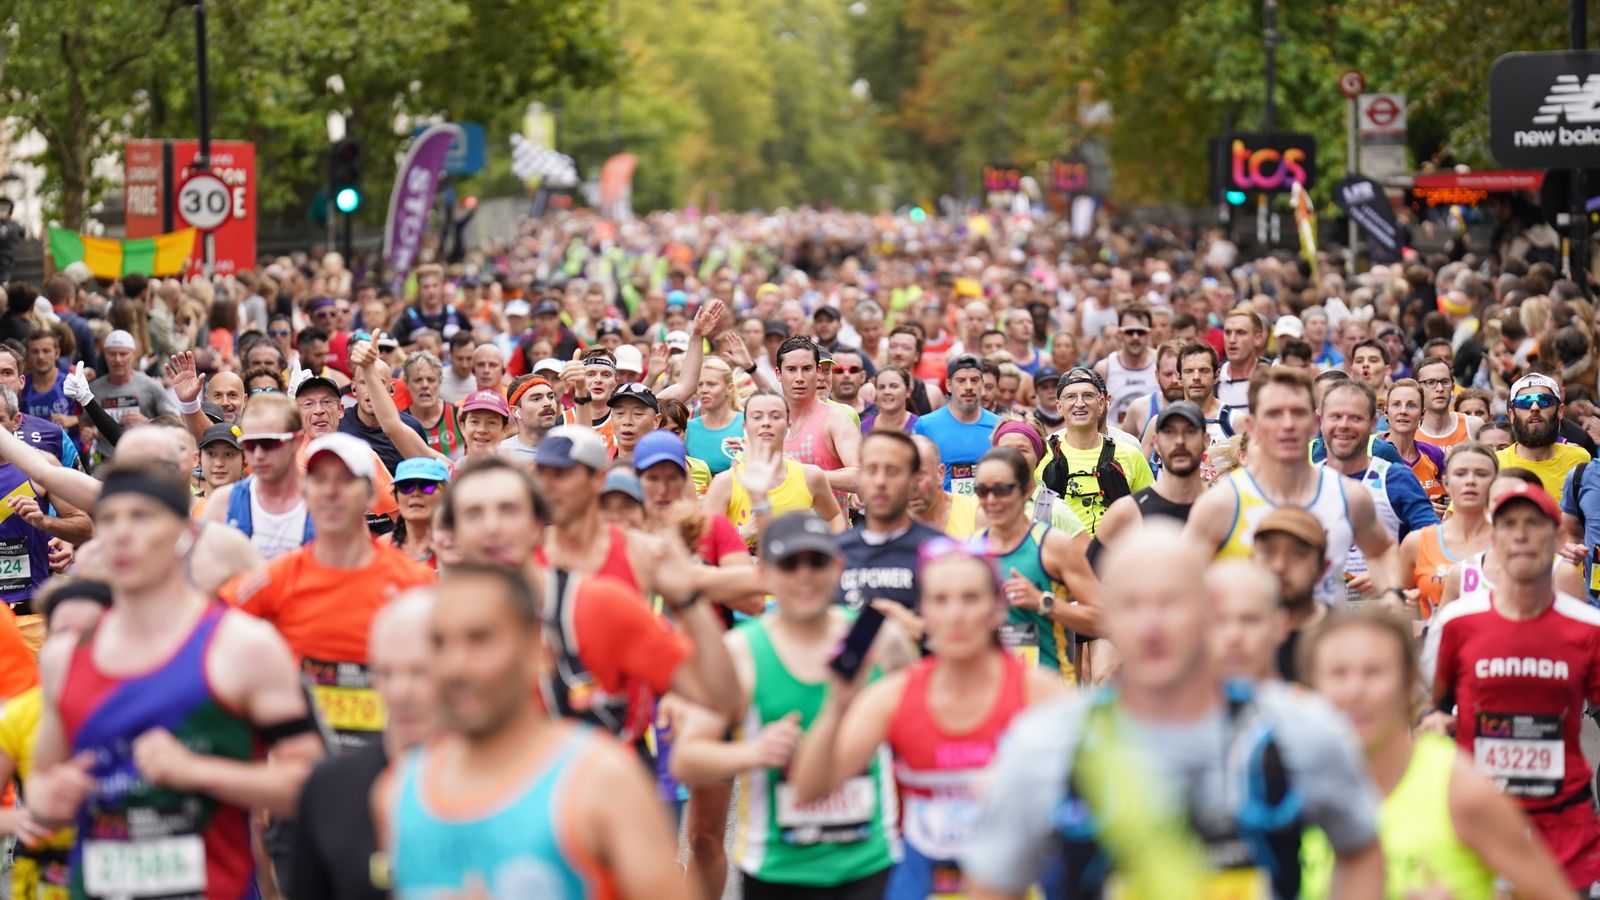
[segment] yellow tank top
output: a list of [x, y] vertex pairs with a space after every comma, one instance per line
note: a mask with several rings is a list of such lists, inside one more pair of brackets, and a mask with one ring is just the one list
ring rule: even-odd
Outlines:
[[[1453, 739], [1437, 734], [1418, 734], [1415, 739], [1411, 760], [1400, 782], [1380, 806], [1378, 831], [1386, 870], [1386, 897], [1401, 900], [1411, 892], [1438, 883], [1456, 900], [1489, 900], [1495, 896], [1493, 873], [1474, 852], [1458, 839], [1449, 810], [1449, 787], [1458, 750]], [[1318, 900], [1327, 896], [1334, 860], [1332, 849], [1320, 829], [1307, 831], [1302, 849], [1302, 899]]]
[[[786, 473], [783, 481], [770, 490], [768, 497], [772, 507], [771, 515], [774, 519], [790, 512], [809, 510], [813, 507], [814, 498], [806, 483], [803, 464], [797, 460], [785, 458]], [[739, 479], [739, 475], [743, 470], [743, 461], [739, 460], [731, 468], [731, 488], [727, 516], [735, 526], [742, 528], [752, 517], [751, 498]]]
[[[1344, 579], [1347, 557], [1354, 540], [1353, 527], [1347, 507], [1340, 474], [1318, 464], [1319, 488], [1311, 503], [1305, 507], [1324, 527], [1328, 537], [1325, 555], [1330, 567], [1314, 589], [1315, 598], [1330, 605], [1340, 604], [1345, 598]], [[1217, 550], [1217, 559], [1248, 559], [1252, 553], [1255, 528], [1276, 505], [1266, 497], [1245, 467], [1231, 470], [1219, 484], [1225, 483], [1233, 488], [1236, 500], [1235, 514], [1227, 538]]]
[[946, 535], [953, 539], [964, 540], [973, 536], [977, 529], [976, 520], [978, 508], [977, 497], [970, 495], [950, 495], [951, 504], [943, 530]]

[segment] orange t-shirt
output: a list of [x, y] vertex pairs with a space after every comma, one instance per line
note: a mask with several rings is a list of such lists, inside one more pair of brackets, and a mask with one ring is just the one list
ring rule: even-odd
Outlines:
[[28, 645], [20, 630], [16, 616], [6, 604], [0, 604], [5, 609], [0, 615], [0, 701], [15, 697], [40, 683], [39, 671], [35, 655]]
[[[617, 450], [612, 418], [608, 415], [605, 421], [598, 425], [589, 425], [605, 442], [609, 453], [614, 458]], [[574, 408], [565, 408], [562, 413], [564, 424], [577, 424], [577, 414]]]
[[370, 625], [377, 612], [394, 597], [408, 589], [433, 583], [437, 575], [384, 540], [372, 539], [373, 558], [360, 570], [336, 569], [325, 566], [316, 559], [310, 544], [276, 559], [265, 566], [238, 576], [223, 586], [220, 593], [225, 602], [273, 624], [298, 657], [328, 663], [366, 663]]
[[[371, 450], [376, 476], [373, 483], [374, 497], [368, 511], [370, 514], [394, 518], [400, 508], [392, 490], [392, 475], [376, 452]], [[296, 453], [296, 459], [302, 474], [307, 470], [307, 455], [309, 440], [302, 442]]]

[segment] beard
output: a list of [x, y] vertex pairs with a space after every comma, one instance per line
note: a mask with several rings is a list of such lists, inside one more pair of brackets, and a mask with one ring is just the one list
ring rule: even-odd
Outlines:
[[1171, 461], [1163, 460], [1163, 470], [1176, 477], [1186, 477], [1191, 475], [1201, 467], [1204, 455], [1190, 455], [1182, 458], [1176, 458]]
[[1513, 417], [1511, 424], [1511, 429], [1514, 440], [1520, 445], [1538, 448], [1547, 447], [1554, 444], [1559, 433], [1559, 419], [1553, 416], [1545, 419], [1543, 425], [1535, 426], [1525, 423], [1521, 417]]

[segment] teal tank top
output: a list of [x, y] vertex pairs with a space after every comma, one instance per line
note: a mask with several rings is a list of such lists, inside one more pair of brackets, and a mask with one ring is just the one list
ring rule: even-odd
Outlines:
[[422, 782], [430, 762], [427, 746], [410, 754], [400, 763], [398, 790], [392, 803], [390, 858], [394, 895], [399, 898], [426, 898], [462, 892], [471, 878], [480, 881], [489, 897], [537, 897], [543, 900], [575, 900], [605, 893], [564, 850], [572, 836], [562, 834], [558, 825], [563, 795], [595, 733], [589, 726], [572, 725], [551, 757], [509, 788], [483, 816], [470, 818], [444, 815], [434, 811], [423, 794]]
[[[1026, 663], [1070, 675], [1076, 672], [1070, 654], [1074, 640], [1065, 628], [1040, 612], [1011, 606], [1000, 630], [1001, 643]], [[1009, 579], [1013, 570], [1042, 591], [1055, 597], [1058, 603], [1067, 600], [1066, 588], [1057, 582], [1046, 572], [1042, 559], [1042, 546], [1052, 527], [1046, 523], [1035, 523], [1016, 546], [1003, 553], [992, 547], [1001, 579]], [[985, 528], [978, 536], [987, 542], [989, 531]]]
[[[866, 773], [850, 778], [836, 793], [811, 804], [798, 805], [781, 769], [753, 769], [741, 775], [733, 859], [742, 871], [764, 882], [813, 888], [828, 888], [867, 877], [890, 867], [897, 852], [893, 839], [897, 811], [886, 748], [880, 747]], [[826, 694], [826, 682], [808, 683], [799, 681], [786, 669], [771, 642], [764, 619], [755, 619], [737, 626], [745, 635], [753, 657], [755, 678], [751, 703], [739, 727], [741, 739], [753, 738], [764, 725], [798, 712], [802, 729], [808, 728], [820, 710]]]
[[727, 470], [744, 449], [744, 416], [742, 412], [736, 412], [728, 426], [714, 430], [706, 427], [702, 418], [694, 417], [689, 420], [686, 432], [687, 455], [705, 461], [713, 476]]

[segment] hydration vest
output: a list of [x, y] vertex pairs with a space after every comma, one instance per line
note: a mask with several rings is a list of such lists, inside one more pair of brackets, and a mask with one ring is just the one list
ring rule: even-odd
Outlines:
[[641, 680], [624, 693], [607, 693], [582, 663], [574, 615], [576, 595], [582, 583], [582, 577], [552, 567], [548, 573], [545, 602], [542, 609], [543, 638], [554, 659], [554, 669], [541, 685], [547, 708], [558, 716], [593, 724], [626, 742], [632, 742], [641, 737], [649, 723], [651, 708], [648, 688]]
[[[253, 477], [246, 477], [235, 483], [229, 494], [227, 514], [227, 521], [229, 525], [239, 530], [247, 537], [253, 536], [253, 514], [251, 501]], [[308, 510], [305, 519], [302, 546], [311, 542], [314, 536], [312, 520]]]

